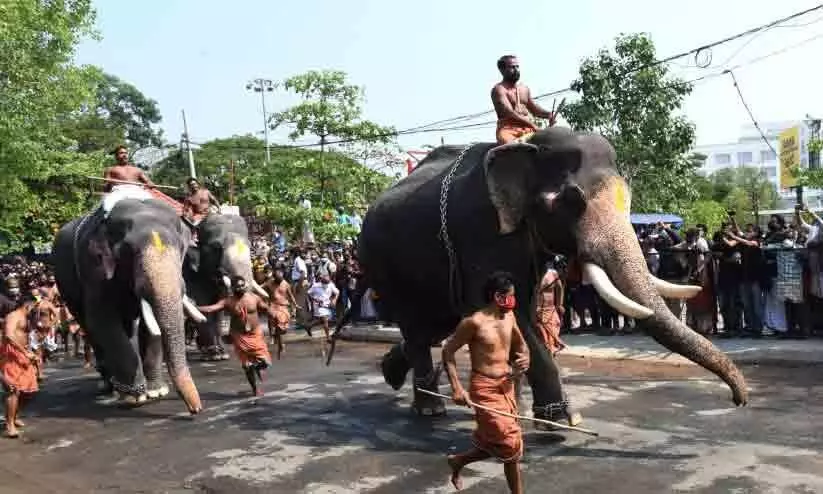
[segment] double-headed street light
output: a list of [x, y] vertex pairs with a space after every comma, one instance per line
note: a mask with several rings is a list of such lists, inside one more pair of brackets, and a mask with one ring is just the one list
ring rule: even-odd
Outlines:
[[272, 92], [276, 86], [276, 83], [269, 79], [258, 78], [251, 81], [246, 84], [246, 89], [252, 91], [260, 93], [263, 113], [264, 127], [264, 135], [266, 150], [266, 159], [268, 163], [270, 160], [270, 150], [268, 128], [268, 117], [266, 108], [265, 95], [266, 92]]

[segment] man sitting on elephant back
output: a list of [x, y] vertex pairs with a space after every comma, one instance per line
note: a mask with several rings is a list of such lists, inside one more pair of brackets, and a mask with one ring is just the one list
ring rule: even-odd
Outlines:
[[276, 318], [277, 314], [260, 297], [249, 291], [245, 279], [240, 276], [234, 276], [231, 280], [232, 294], [214, 304], [197, 308], [204, 313], [217, 312], [226, 308], [231, 314], [231, 338], [238, 356], [254, 395], [258, 396], [262, 395], [262, 389], [258, 387], [258, 380], [262, 383], [263, 378], [261, 372], [271, 364], [271, 356], [266, 343], [257, 313], [261, 310], [266, 311], [270, 318]]
[[209, 212], [211, 205], [220, 206], [219, 202], [207, 188], [201, 186], [199, 182], [194, 178], [190, 178], [187, 182], [189, 193], [184, 202], [184, 215], [195, 225], [199, 223]]
[[551, 127], [555, 124], [556, 116], [554, 112], [547, 111], [536, 104], [532, 98], [529, 88], [523, 84], [518, 84], [520, 77], [519, 60], [513, 55], [505, 55], [498, 60], [497, 66], [504, 79], [493, 87], [491, 94], [492, 101], [498, 118], [496, 137], [499, 145], [519, 140], [525, 140], [538, 129], [529, 118], [529, 113], [541, 118], [547, 118]]
[[104, 186], [105, 195], [102, 202], [102, 208], [106, 217], [118, 201], [125, 198], [148, 199], [155, 197], [144, 187], [154, 188], [155, 184], [151, 181], [141, 169], [128, 162], [128, 151], [126, 147], [121, 145], [116, 148], [114, 152], [117, 162], [105, 170], [104, 175], [106, 182]]

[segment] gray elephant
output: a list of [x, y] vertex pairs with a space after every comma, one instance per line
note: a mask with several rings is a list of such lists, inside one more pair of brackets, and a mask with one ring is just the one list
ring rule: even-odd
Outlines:
[[164, 356], [172, 382], [191, 413], [198, 413], [202, 407], [199, 395], [186, 362], [184, 335], [184, 310], [200, 320], [205, 319], [185, 297], [182, 269], [182, 255], [190, 237], [176, 212], [167, 204], [156, 199], [143, 200], [124, 198], [115, 204], [105, 219], [101, 209], [65, 224], [57, 233], [52, 253], [59, 290], [69, 309], [77, 318], [91, 340], [101, 375], [128, 403], [135, 404], [169, 393], [163, 381], [161, 369]]
[[[256, 293], [267, 299], [269, 294], [253, 279], [248, 227], [241, 216], [211, 213], [197, 224], [197, 246], [188, 249], [183, 271], [188, 293], [199, 306], [214, 304], [228, 292], [229, 279], [233, 276], [242, 276]], [[229, 334], [229, 315], [224, 311], [207, 315], [207, 322], [198, 326], [198, 346], [205, 351], [204, 358], [208, 360], [227, 359], [228, 357], [221, 344], [221, 337]]]
[[499, 147], [487, 143], [461, 148], [446, 145], [433, 150], [410, 175], [382, 194], [371, 206], [363, 222], [358, 251], [366, 282], [377, 293], [381, 318], [399, 323], [404, 341], [385, 355], [381, 364], [386, 382], [398, 390], [402, 386], [410, 367], [414, 372], [414, 408], [422, 415], [444, 414], [444, 401], [416, 391], [420, 389], [437, 391], [437, 378], [429, 348], [452, 334], [460, 318], [483, 306], [482, 283], [491, 272], [504, 269], [516, 277], [517, 315], [532, 357], [527, 377], [532, 389], [534, 417], [577, 422], [580, 417], [562, 390], [557, 365], [531, 327], [530, 311], [534, 287], [548, 258], [558, 253], [574, 258], [605, 301], [618, 311], [637, 320], [656, 341], [715, 373], [731, 387], [734, 404], [746, 404], [747, 391], [743, 375], [728, 357], [668, 311], [663, 297], [688, 298], [695, 295], [700, 288], [672, 285], [655, 278], [649, 273], [629, 220], [630, 191], [616, 169], [615, 153], [610, 143], [599, 135], [577, 133], [559, 127], [539, 131], [526, 143], [515, 143]]

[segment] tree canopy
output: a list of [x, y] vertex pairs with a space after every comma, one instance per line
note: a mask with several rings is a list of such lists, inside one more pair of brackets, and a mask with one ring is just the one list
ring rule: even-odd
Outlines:
[[605, 49], [582, 62], [578, 77], [570, 87], [581, 95], [579, 100], [566, 105], [564, 116], [575, 129], [599, 132], [613, 144], [616, 151], [619, 171], [631, 186], [633, 201], [632, 210], [640, 212], [659, 212], [679, 210], [697, 198], [693, 185], [697, 163], [687, 155], [694, 142], [694, 125], [677, 113], [691, 89], [690, 84], [669, 75], [667, 65], [656, 63], [656, 52], [652, 40], [643, 33], [617, 36], [613, 52]]
[[[366, 167], [342, 153], [330, 150], [322, 154], [315, 150], [288, 147], [275, 147], [271, 149], [271, 162], [265, 161], [265, 144], [261, 139], [248, 135], [209, 141], [193, 152], [198, 178], [223, 202], [228, 202], [231, 195], [243, 212], [265, 217], [283, 228], [291, 235], [297, 235], [304, 219], [309, 218], [313, 221], [316, 239], [321, 242], [353, 235], [352, 231], [336, 224], [334, 213], [338, 208], [348, 212], [364, 209], [381, 192], [392, 183], [390, 177]], [[184, 154], [173, 153], [158, 165], [152, 177], [156, 182], [171, 185], [182, 185], [188, 176], [188, 165]], [[302, 197], [312, 202], [312, 210], [308, 212], [298, 206]], [[231, 194], [231, 162], [234, 162], [234, 190]]]

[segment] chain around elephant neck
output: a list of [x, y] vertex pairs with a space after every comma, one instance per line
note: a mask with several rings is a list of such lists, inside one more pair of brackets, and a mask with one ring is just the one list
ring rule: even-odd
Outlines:
[[467, 152], [473, 147], [473, 143], [468, 145], [462, 150], [441, 182], [440, 203], [440, 227], [439, 236], [444, 245], [448, 256], [449, 264], [449, 289], [450, 301], [454, 309], [459, 309], [459, 302], [460, 288], [456, 286], [459, 282], [459, 277], [456, 276], [457, 266], [456, 255], [448, 231], [448, 198], [452, 179], [455, 173], [461, 164]]

